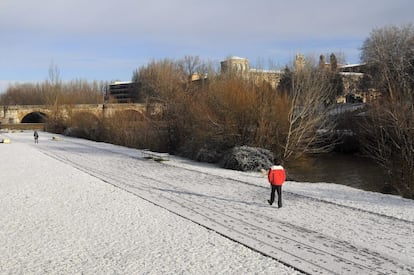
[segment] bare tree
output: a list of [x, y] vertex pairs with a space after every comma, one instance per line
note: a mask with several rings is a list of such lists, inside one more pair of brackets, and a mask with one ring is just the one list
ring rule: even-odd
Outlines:
[[59, 132], [63, 131], [62, 127], [63, 123], [63, 118], [62, 111], [60, 107], [62, 104], [61, 100], [62, 94], [62, 83], [60, 77], [60, 71], [57, 65], [52, 62], [49, 66], [48, 74], [48, 78], [45, 84], [45, 90], [46, 104], [50, 106], [51, 114], [48, 118], [47, 129], [53, 132]]
[[[187, 104], [191, 95], [185, 89], [188, 85], [189, 79], [187, 74], [184, 69], [183, 62], [179, 62], [167, 59], [157, 61], [153, 61], [149, 64], [137, 70], [133, 75], [133, 81], [139, 83], [143, 99], [150, 104], [156, 103], [163, 106], [163, 112], [162, 117], [163, 123], [153, 120], [153, 125], [159, 125], [160, 133], [163, 133], [166, 137], [160, 137], [161, 140], [167, 139], [168, 147], [171, 151], [175, 151], [181, 145], [182, 141], [187, 135], [188, 127], [192, 123], [186, 123], [190, 117]], [[188, 59], [188, 70], [193, 70], [193, 60]]]
[[366, 153], [388, 172], [390, 183], [404, 197], [414, 198], [414, 27], [410, 25], [399, 27], [391, 26], [373, 30], [369, 38], [365, 40], [362, 50], [362, 61], [366, 63], [378, 91], [383, 92], [381, 101], [370, 103], [368, 116], [362, 125], [362, 131], [365, 138], [363, 145]]
[[332, 115], [332, 110], [330, 107], [332, 95], [335, 91], [330, 84], [327, 74], [310, 66], [296, 72], [292, 76], [291, 83], [292, 87], [289, 93], [288, 104], [288, 126], [282, 158], [285, 160], [298, 158], [307, 153], [320, 153], [332, 150], [334, 144], [333, 140], [336, 121]]
[[5, 93], [0, 96], [0, 104], [5, 105], [12, 105], [16, 104], [21, 105], [38, 105], [45, 104], [43, 92], [44, 92], [42, 85], [38, 84], [27, 83], [18, 84], [12, 85], [8, 87]]
[[414, 80], [414, 25], [407, 25], [401, 27], [391, 26], [373, 30], [369, 38], [366, 39], [363, 45], [361, 58], [363, 62], [367, 64], [369, 72], [373, 78], [374, 82], [377, 83], [376, 88], [385, 94], [385, 96], [391, 100], [399, 100], [400, 97], [412, 99], [413, 95], [412, 93]]
[[175, 61], [169, 59], [159, 60], [160, 61], [155, 60], [149, 63], [149, 64], [138, 69], [133, 73], [132, 81], [140, 83], [142, 95], [146, 100], [164, 101], [168, 100], [169, 97], [174, 96], [176, 90], [180, 88], [183, 83], [183, 79], [187, 79], [183, 72], [182, 67]]
[[198, 68], [200, 65], [200, 58], [197, 56], [185, 56], [180, 62], [179, 60], [179, 65], [184, 73], [186, 75], [187, 75], [189, 80], [191, 81], [191, 78], [193, 75], [198, 73]]

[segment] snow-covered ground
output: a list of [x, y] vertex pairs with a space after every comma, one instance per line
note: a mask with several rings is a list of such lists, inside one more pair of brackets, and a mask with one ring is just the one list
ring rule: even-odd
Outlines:
[[38, 144], [34, 144], [32, 131], [1, 134], [0, 138], [10, 138], [11, 144], [0, 144], [0, 274], [234, 274], [298, 274], [302, 272], [314, 274], [414, 274], [414, 201], [395, 196], [373, 193], [333, 184], [288, 182], [283, 186], [284, 208], [267, 205], [270, 189], [265, 177], [259, 173], [247, 173], [217, 168], [213, 165], [198, 163], [172, 156], [162, 162], [146, 159], [143, 151], [102, 143], [59, 136], [41, 132]]

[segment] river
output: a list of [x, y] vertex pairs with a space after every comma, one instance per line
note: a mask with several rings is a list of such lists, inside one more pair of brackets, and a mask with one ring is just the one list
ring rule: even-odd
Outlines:
[[303, 161], [286, 165], [286, 169], [289, 179], [306, 182], [321, 182], [341, 184], [369, 191], [388, 193], [393, 193], [386, 187], [386, 179], [384, 171], [371, 160], [364, 158], [348, 154], [333, 153], [331, 154], [322, 155], [315, 158], [310, 158], [305, 161]]

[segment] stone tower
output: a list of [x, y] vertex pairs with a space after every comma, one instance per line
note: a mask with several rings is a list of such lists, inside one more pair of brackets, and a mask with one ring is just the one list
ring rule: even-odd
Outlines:
[[305, 65], [305, 58], [303, 54], [299, 53], [295, 56], [294, 67], [296, 71], [298, 71], [303, 70], [303, 69]]
[[243, 75], [247, 76], [250, 70], [249, 60], [245, 58], [237, 57], [233, 56], [221, 62], [221, 72], [224, 73], [234, 73]]

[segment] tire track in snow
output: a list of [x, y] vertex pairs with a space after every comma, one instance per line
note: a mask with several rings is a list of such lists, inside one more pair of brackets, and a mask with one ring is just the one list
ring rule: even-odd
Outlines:
[[[311, 201], [315, 201], [330, 204], [337, 206], [346, 208], [360, 212], [375, 215], [380, 217], [413, 224], [414, 226], [414, 221], [409, 220], [388, 215], [351, 206], [327, 200], [305, 195], [287, 191], [284, 190], [283, 193], [293, 196], [305, 199]], [[116, 155], [125, 156], [132, 159], [137, 159], [142, 160], [144, 157], [142, 150], [137, 149], [135, 154], [130, 153], [131, 148], [124, 147], [110, 144], [102, 143], [90, 143], [88, 148], [94, 147], [98, 151], [105, 151]], [[160, 165], [164, 165], [178, 168], [211, 176], [214, 176], [221, 179], [234, 181], [243, 184], [248, 185], [268, 190], [268, 188], [243, 180], [233, 178], [226, 176], [219, 175], [214, 173], [214, 170], [210, 173], [205, 172], [188, 166], [172, 165], [168, 163], [159, 162]], [[85, 146], [84, 142], [80, 142], [75, 138], [69, 138], [70, 143], [75, 144], [79, 146]], [[243, 176], [255, 178], [247, 174]], [[112, 147], [117, 146], [116, 150], [112, 149]]]
[[[285, 194], [289, 194], [296, 197], [302, 198], [307, 200], [320, 202], [334, 205], [340, 207], [347, 208], [356, 211], [370, 214], [385, 218], [403, 222], [410, 223], [414, 225], [414, 221], [409, 220], [388, 215], [355, 207], [327, 200], [305, 195], [287, 191], [284, 190], [283, 193]], [[193, 169], [187, 166], [171, 165], [166, 163], [162, 163], [169, 166], [176, 167], [208, 175], [213, 175], [219, 178], [225, 179], [226, 180], [230, 180], [238, 182], [242, 184], [253, 186], [258, 188], [262, 188], [268, 190], [268, 188], [260, 185], [243, 180], [233, 178], [212, 173], [203, 172], [197, 169]], [[247, 174], [246, 176], [249, 177], [256, 178]]]
[[[279, 232], [278, 234], [256, 225], [245, 221], [237, 217], [237, 213], [225, 214], [224, 209], [217, 209], [218, 202], [213, 198], [207, 195], [208, 199], [198, 203], [200, 196], [190, 190], [177, 187], [163, 180], [160, 185], [160, 177], [151, 177], [145, 174], [135, 172], [128, 168], [128, 176], [123, 178], [123, 171], [119, 168], [119, 174], [115, 175], [106, 171], [104, 166], [97, 168], [90, 156], [81, 153], [75, 154], [69, 150], [65, 153], [71, 153], [71, 158], [56, 153], [52, 154], [48, 151], [42, 151], [48, 155], [53, 157], [120, 188], [135, 194], [142, 198], [202, 225], [271, 257], [297, 267], [301, 270], [312, 270], [312, 273], [335, 273], [335, 271], [323, 268], [324, 264], [342, 267], [338, 269], [339, 273], [364, 270], [366, 274], [381, 274], [384, 268], [384, 257], [366, 249], [359, 249], [349, 244], [334, 240], [301, 227], [278, 221], [281, 231], [294, 232], [293, 235], [300, 236], [304, 232], [308, 235], [313, 233], [312, 239], [308, 236], [301, 237], [301, 240], [311, 239], [317, 240], [310, 244], [296, 240], [294, 236], [285, 236]], [[338, 250], [351, 249], [357, 257], [361, 257], [362, 261], [366, 261], [366, 257], [371, 257], [371, 267], [359, 263], [343, 257], [339, 257], [332, 254], [341, 254], [337, 251], [333, 253], [320, 248], [314, 243], [325, 245], [322, 241], [327, 242]], [[303, 257], [298, 256], [290, 252], [298, 249], [301, 255], [305, 248], [309, 253]], [[131, 184], [131, 174], [135, 174], [133, 179], [138, 181], [139, 186]], [[389, 272], [395, 272], [394, 267], [396, 263], [391, 261]], [[138, 161], [141, 165], [149, 161], [134, 160], [133, 167]], [[178, 173], [182, 173], [183, 168], [172, 167]], [[272, 245], [267, 244], [269, 238], [274, 240]], [[263, 224], [268, 217], [262, 215], [260, 219], [264, 219]], [[217, 175], [206, 174], [207, 177], [217, 177]], [[314, 258], [318, 256], [317, 260], [311, 261], [307, 258]], [[87, 168], [77, 163], [88, 164]], [[154, 189], [154, 185], [158, 185], [158, 190]], [[290, 248], [284, 250], [284, 246], [290, 246]], [[237, 211], [247, 211], [244, 209], [237, 209]], [[237, 238], [232, 237], [236, 231]], [[244, 231], [237, 229], [244, 227]], [[212, 206], [211, 201], [216, 201]], [[153, 163], [147, 167], [153, 167]], [[227, 180], [232, 181], [232, 179], [223, 178]], [[193, 207], [187, 207], [188, 203]], [[194, 171], [188, 171], [194, 174]], [[169, 187], [168, 191], [165, 187]]]

